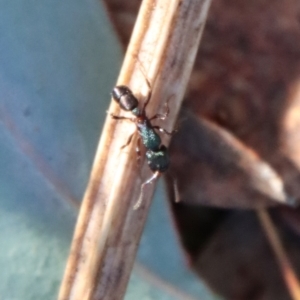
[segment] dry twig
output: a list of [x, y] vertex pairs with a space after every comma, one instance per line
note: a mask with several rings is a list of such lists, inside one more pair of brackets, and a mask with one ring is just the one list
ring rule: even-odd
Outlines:
[[[95, 159], [88, 186], [84, 197], [75, 232], [71, 250], [59, 296], [59, 300], [122, 299], [126, 288], [145, 221], [153, 192], [153, 186], [148, 186], [141, 208], [135, 212], [132, 208], [139, 196], [141, 184], [140, 171], [136, 164], [135, 145], [134, 141], [125, 149], [121, 149], [135, 127], [129, 122], [116, 122], [108, 115]], [[146, 113], [150, 116], [154, 115], [166, 100], [170, 99], [171, 115], [163, 125], [168, 129], [173, 126], [178, 112], [191, 71], [211, 0], [174, 0], [170, 1], [146, 0], [142, 5], [117, 84], [127, 84], [139, 98], [143, 99], [149, 91], [145, 79], [144, 72], [152, 87], [152, 97]], [[114, 114], [120, 114], [120, 109], [113, 103], [108, 111]], [[150, 174], [146, 166], [141, 173], [143, 180]], [[141, 73], [141, 64], [144, 71]]]

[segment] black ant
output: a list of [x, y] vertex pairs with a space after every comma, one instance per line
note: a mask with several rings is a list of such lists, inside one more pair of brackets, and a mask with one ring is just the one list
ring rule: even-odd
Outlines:
[[[162, 114], [157, 114], [150, 118], [147, 117], [145, 110], [151, 98], [151, 93], [150, 84], [147, 82], [150, 92], [141, 110], [140, 108], [138, 100], [127, 86], [121, 85], [114, 88], [111, 94], [113, 99], [119, 104], [120, 108], [126, 111], [130, 111], [135, 117], [131, 118], [120, 116], [110, 115], [117, 120], [128, 120], [136, 124], [139, 135], [138, 144], [141, 140], [146, 149], [145, 155], [149, 167], [154, 174], [142, 184], [140, 198], [134, 206], [134, 210], [139, 207], [142, 200], [144, 187], [148, 184], [150, 184], [160, 177], [163, 172], [167, 171], [170, 162], [167, 147], [162, 145], [160, 136], [155, 130], [171, 135], [174, 132], [169, 132], [158, 126], [152, 126], [151, 121], [155, 119], [161, 119], [163, 120], [168, 116], [169, 112], [168, 101], [166, 104], [166, 111]], [[134, 132], [129, 138], [126, 144], [122, 148], [126, 147], [131, 142]], [[139, 143], [136, 149], [138, 156], [138, 160], [140, 157]]]
[[[172, 135], [172, 133], [168, 132], [164, 129], [158, 126], [152, 126], [151, 121], [155, 119], [160, 119], [164, 120], [169, 114], [169, 110], [168, 103], [166, 103], [166, 110], [164, 114], [157, 114], [150, 118], [147, 117], [145, 111], [148, 104], [151, 98], [151, 92], [148, 96], [142, 109], [139, 108], [139, 102], [130, 89], [127, 86], [121, 85], [115, 87], [112, 92], [112, 96], [114, 100], [118, 103], [121, 108], [126, 111], [130, 111], [136, 117], [132, 118], [112, 115], [113, 118], [119, 120], [129, 120], [136, 124], [137, 130], [144, 145], [146, 149], [149, 149], [153, 151], [158, 151], [160, 147], [161, 143], [161, 139], [155, 130], [156, 129], [169, 135]], [[129, 138], [127, 142], [123, 147], [125, 147], [132, 141], [133, 133]]]

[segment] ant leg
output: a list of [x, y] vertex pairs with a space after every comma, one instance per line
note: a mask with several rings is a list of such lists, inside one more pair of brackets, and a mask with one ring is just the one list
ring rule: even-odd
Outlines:
[[141, 143], [141, 138], [139, 137], [138, 136], [136, 148], [137, 160], [139, 166], [141, 159], [141, 153], [140, 149]]
[[173, 186], [174, 197], [175, 199], [175, 203], [179, 203], [181, 201], [179, 192], [177, 180], [173, 177], [173, 176], [169, 175], [168, 176], [172, 182]]
[[173, 180], [173, 185], [175, 197], [175, 203], [179, 203], [181, 201], [178, 187], [178, 184], [176, 180]]
[[159, 119], [164, 120], [168, 117], [170, 111], [169, 106], [169, 100], [165, 103], [164, 108], [164, 112], [161, 114], [159, 113], [153, 116], [149, 119], [151, 121], [155, 119]]
[[142, 202], [144, 193], [144, 189], [146, 185], [150, 184], [158, 178], [161, 174], [159, 171], [156, 171], [150, 178], [141, 185], [141, 192], [138, 200], [133, 207], [133, 210], [137, 210], [140, 206]]
[[[141, 158], [140, 143], [140, 137], [138, 137], [137, 141], [137, 145], [135, 150], [136, 150], [138, 165], [140, 162]], [[120, 148], [123, 149], [128, 146], [131, 142], [134, 135], [135, 135], [135, 131], [134, 133], [130, 135], [125, 145], [124, 145]]]
[[134, 133], [130, 135], [126, 143], [127, 144], [125, 144], [120, 148], [123, 149], [129, 145], [130, 144], [135, 133]]
[[116, 120], [128, 120], [132, 122], [135, 122], [135, 118], [131, 118], [120, 116], [115, 115], [111, 114], [110, 115], [111, 117]]
[[163, 133], [171, 136], [175, 133], [178, 131], [176, 130], [172, 130], [174, 131], [169, 132], [163, 128], [162, 128], [158, 126], [153, 126], [153, 128], [158, 130], [159, 131]]

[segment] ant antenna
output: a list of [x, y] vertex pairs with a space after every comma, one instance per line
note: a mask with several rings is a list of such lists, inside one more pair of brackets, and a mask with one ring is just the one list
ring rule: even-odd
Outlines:
[[136, 58], [139, 64], [140, 70], [144, 77], [148, 86], [149, 90], [151, 90], [151, 85], [146, 74], [146, 71], [141, 61], [138, 56]]
[[[144, 191], [145, 186], [152, 183], [154, 181], [160, 176], [161, 176], [161, 172], [157, 171], [150, 177], [150, 178], [141, 185], [141, 190], [139, 198], [133, 207], [133, 210], [137, 210], [141, 205], [143, 199]], [[173, 188], [175, 200], [175, 203], [179, 203], [181, 201], [177, 182], [170, 174], [169, 176], [173, 183]]]
[[150, 177], [150, 178], [141, 185], [141, 190], [140, 195], [138, 200], [133, 207], [133, 210], [137, 210], [140, 206], [142, 202], [144, 194], [144, 190], [145, 186], [151, 183], [157, 179], [161, 174], [161, 172], [157, 171]]
[[145, 111], [147, 106], [151, 98], [152, 94], [152, 90], [150, 82], [146, 74], [146, 71], [143, 65], [138, 56], [136, 58], [139, 64], [139, 67], [140, 71], [144, 77], [148, 88], [148, 94], [146, 98], [145, 102], [142, 109], [144, 113]]

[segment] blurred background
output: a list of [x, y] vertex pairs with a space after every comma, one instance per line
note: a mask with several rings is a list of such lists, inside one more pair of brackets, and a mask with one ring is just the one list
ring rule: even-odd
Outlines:
[[[116, 80], [123, 56], [122, 50], [102, 4], [99, 0], [81, 1], [77, 0], [11, 1], [0, 0], [0, 274], [0, 297], [4, 300], [19, 300], [56, 299], [68, 254], [80, 202], [85, 189], [107, 109], [110, 102], [110, 92]], [[156, 195], [141, 242], [136, 264], [127, 290], [126, 299], [199, 299], [203, 300], [218, 299], [189, 270], [174, 229], [161, 180]]]

